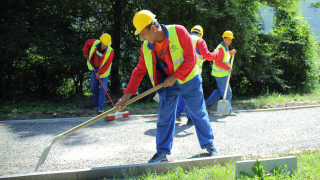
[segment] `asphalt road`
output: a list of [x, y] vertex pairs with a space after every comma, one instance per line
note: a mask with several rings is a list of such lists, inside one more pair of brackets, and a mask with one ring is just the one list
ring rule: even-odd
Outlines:
[[[277, 111], [253, 112], [241, 112], [234, 116], [222, 116], [210, 115], [210, 120], [214, 131], [216, 147], [221, 155], [241, 155], [248, 159], [253, 158], [274, 157], [282, 153], [295, 153], [307, 150], [320, 150], [320, 107]], [[155, 138], [157, 117], [148, 117], [130, 116], [130, 118], [107, 122], [102, 119], [70, 135], [53, 145], [44, 164], [40, 166], [39, 171], [55, 171], [122, 165], [146, 163], [156, 151]], [[61, 119], [10, 121], [0, 121], [0, 176], [14, 174], [23, 174], [33, 172], [44, 149], [55, 136], [68, 130], [91, 118], [72, 118], [70, 119]], [[200, 149], [194, 126], [185, 125], [186, 117], [184, 122], [176, 126], [175, 137], [172, 150], [172, 154], [168, 156], [169, 160], [178, 160], [207, 155], [205, 150]]]

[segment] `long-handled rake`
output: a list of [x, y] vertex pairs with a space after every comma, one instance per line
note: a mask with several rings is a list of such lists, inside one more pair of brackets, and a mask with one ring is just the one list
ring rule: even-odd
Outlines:
[[[228, 77], [226, 85], [224, 94], [223, 99], [218, 101], [217, 114], [221, 116], [223, 115], [227, 115], [230, 114], [230, 103], [227, 99], [226, 101], [226, 96], [227, 92], [230, 79], [231, 73], [231, 72], [230, 70]], [[231, 68], [232, 68], [235, 55], [236, 54], [233, 54], [231, 62]]]
[[[120, 106], [116, 106], [111, 109], [102, 113], [95, 117], [65, 132], [58, 135], [47, 145], [42, 154], [35, 169], [36, 172], [42, 164], [43, 164], [46, 159], [53, 144], [59, 141], [65, 137], [76, 131], [89, 125], [104, 117], [109, 114], [114, 113], [119, 110], [120, 110]], [[123, 103], [124, 106], [126, 106], [154, 92], [163, 87], [163, 83], [162, 83], [134, 97]]]

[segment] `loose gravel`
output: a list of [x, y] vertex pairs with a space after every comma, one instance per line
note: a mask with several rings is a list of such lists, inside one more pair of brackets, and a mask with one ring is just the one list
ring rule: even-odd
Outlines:
[[[241, 155], [246, 159], [254, 158], [273, 157], [283, 153], [296, 153], [307, 150], [320, 150], [320, 107], [311, 108], [277, 111], [255, 112], [242, 112], [234, 116], [222, 116], [210, 115], [211, 124], [214, 132], [216, 147], [221, 155]], [[37, 171], [56, 171], [122, 165], [146, 163], [156, 151], [155, 138], [157, 117], [150, 117], [133, 116], [129, 118], [108, 122], [102, 119], [70, 135], [53, 145], [45, 162]], [[55, 136], [68, 130], [91, 118], [72, 118], [70, 119], [28, 120], [18, 121], [0, 121], [0, 128], [0, 175], [23, 174], [33, 172], [44, 149]], [[176, 124], [172, 154], [168, 156], [169, 160], [179, 160], [207, 155], [205, 150], [200, 149], [194, 126], [186, 125], [186, 117], [181, 124]]]

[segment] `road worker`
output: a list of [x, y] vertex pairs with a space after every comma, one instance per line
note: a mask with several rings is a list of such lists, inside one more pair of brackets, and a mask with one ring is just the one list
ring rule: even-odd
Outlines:
[[[234, 37], [232, 32], [230, 31], [225, 31], [222, 36], [223, 40], [217, 47], [219, 51], [218, 59], [213, 62], [211, 75], [215, 77], [217, 85], [217, 89], [215, 89], [206, 101], [206, 105], [208, 108], [211, 106], [224, 95], [225, 90], [228, 77], [228, 76], [232, 69], [230, 66], [230, 60], [232, 56], [236, 53], [236, 49], [229, 50], [229, 46], [230, 46]], [[232, 91], [229, 83], [226, 97], [226, 101], [227, 99], [230, 103], [230, 114], [228, 115], [235, 115], [235, 114], [232, 110], [231, 103], [232, 95]]]
[[110, 74], [114, 52], [113, 48], [111, 46], [111, 36], [107, 33], [105, 33], [100, 36], [100, 39], [90, 39], [86, 41], [83, 50], [83, 54], [87, 62], [88, 69], [91, 71], [91, 81], [90, 85], [93, 97], [93, 108], [98, 110], [98, 114], [104, 112], [104, 106], [107, 87], [108, 83], [108, 79]]
[[182, 25], [160, 25], [155, 18], [157, 16], [147, 10], [142, 10], [135, 14], [133, 21], [136, 30], [135, 35], [139, 34], [144, 41], [140, 51], [140, 60], [133, 71], [128, 84], [123, 95], [116, 104], [122, 109], [126, 107], [122, 104], [132, 96], [136, 94], [137, 89], [141, 82], [144, 76], [147, 71], [153, 86], [163, 83], [164, 87], [158, 90], [159, 100], [156, 141], [156, 147], [157, 151], [148, 163], [158, 162], [167, 160], [167, 155], [170, 155], [174, 137], [175, 123], [177, 104], [179, 93], [185, 101], [191, 117], [194, 123], [201, 148], [207, 150], [211, 156], [218, 156], [218, 153], [214, 146], [214, 135], [209, 120], [204, 100], [202, 86], [202, 80], [200, 75], [198, 66], [195, 65], [197, 59], [192, 40], [187, 30]]
[[[197, 66], [199, 67], [200, 75], [202, 72], [202, 67], [203, 63], [205, 60], [212, 61], [217, 59], [219, 51], [210, 52], [208, 49], [206, 42], [203, 38], [202, 40], [203, 34], [203, 29], [200, 25], [196, 25], [190, 30], [192, 40], [194, 45], [197, 57]], [[188, 125], [192, 125], [193, 123], [191, 118], [186, 107], [186, 106], [185, 102], [181, 96], [179, 96], [178, 101], [177, 111], [176, 114], [177, 120], [178, 122], [181, 121], [180, 117], [182, 112], [185, 110], [186, 110], [186, 114], [188, 119], [187, 124]]]

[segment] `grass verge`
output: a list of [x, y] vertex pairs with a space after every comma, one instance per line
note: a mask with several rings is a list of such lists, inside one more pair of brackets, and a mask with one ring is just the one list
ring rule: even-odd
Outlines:
[[[65, 100], [57, 101], [53, 101], [33, 99], [25, 99], [8, 102], [4, 102], [0, 104], [0, 120], [29, 119], [55, 118], [76, 117], [91, 117], [97, 115], [97, 111], [92, 109], [92, 97], [84, 96], [74, 97]], [[320, 105], [320, 88], [308, 94], [286, 94], [274, 93], [261, 96], [246, 98], [235, 97], [232, 101], [233, 110], [252, 109], [260, 109], [280, 107], [284, 107], [308, 105]], [[139, 114], [152, 114], [157, 113], [158, 104], [152, 100], [147, 102], [139, 101], [127, 106], [126, 110], [130, 111], [130, 115]], [[104, 110], [110, 109], [113, 107], [110, 102], [106, 102]], [[209, 110], [216, 110], [217, 103]]]
[[[204, 168], [200, 168], [196, 167], [188, 171], [183, 170], [180, 166], [172, 170], [165, 174], [160, 174], [149, 172], [145, 174], [138, 177], [127, 177], [124, 179], [137, 180], [170, 180], [174, 179], [178, 180], [182, 179], [187, 180], [199, 180], [197, 179], [206, 180], [218, 179], [224, 180], [228, 180], [235, 179], [235, 163], [229, 163], [224, 166], [218, 164]], [[271, 174], [262, 178], [256, 177], [252, 178], [245, 177], [241, 179], [274, 179], [281, 180], [290, 179], [294, 180], [299, 179], [320, 179], [320, 151], [314, 151], [310, 152], [306, 152], [299, 154], [287, 154], [281, 155], [282, 157], [286, 156], [290, 156], [294, 155], [297, 156], [298, 162], [298, 171], [291, 175], [281, 173], [279, 174]]]

